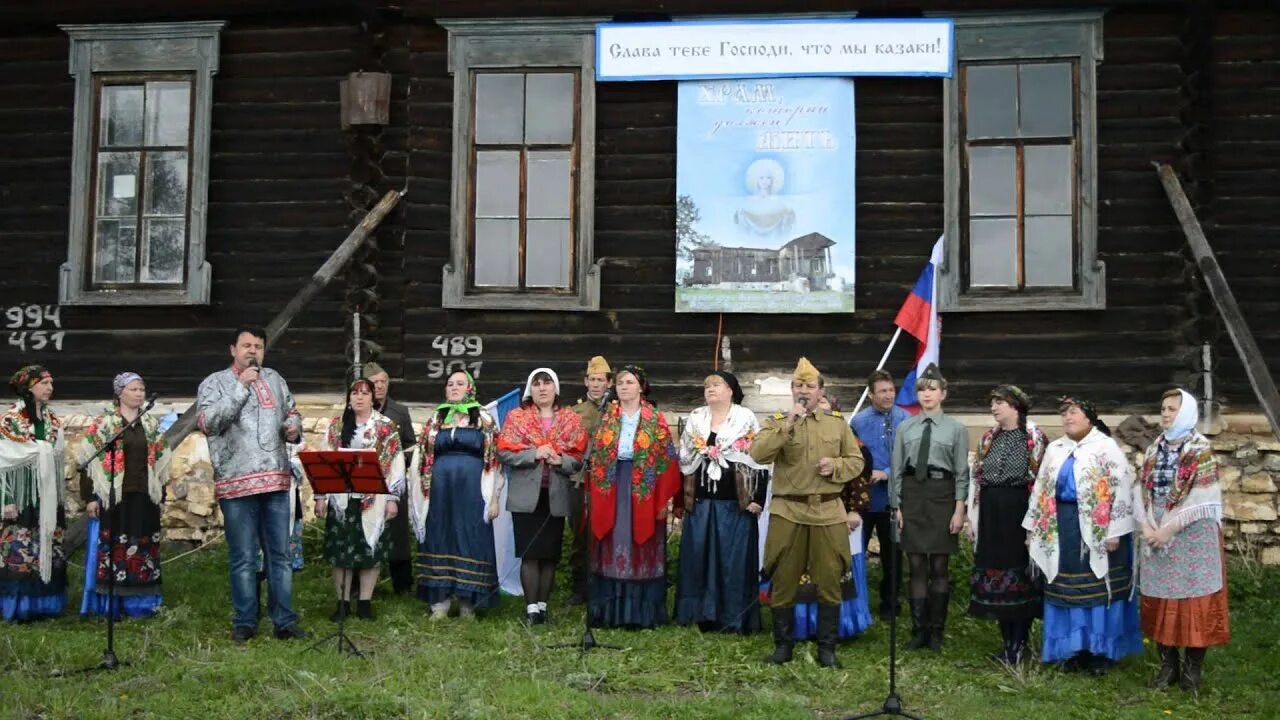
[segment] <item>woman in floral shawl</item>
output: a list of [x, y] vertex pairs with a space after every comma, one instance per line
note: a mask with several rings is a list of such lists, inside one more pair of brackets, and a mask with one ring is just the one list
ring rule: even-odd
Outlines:
[[145, 383], [137, 373], [122, 372], [113, 379], [114, 402], [107, 413], [94, 419], [75, 450], [79, 462], [95, 457], [81, 477], [81, 493], [90, 522], [81, 615], [108, 613], [111, 579], [114, 573], [115, 616], [145, 617], [154, 614], [161, 604], [160, 522], [162, 501], [172, 455], [156, 418], [145, 414], [124, 433], [115, 451], [102, 449], [121, 429], [138, 418], [146, 399]]
[[645, 397], [649, 388], [643, 369], [629, 364], [614, 375], [617, 399], [606, 408], [593, 442], [587, 475], [591, 543], [589, 554], [591, 568], [589, 622], [593, 626], [651, 628], [666, 622], [666, 506], [680, 490], [679, 459], [666, 420]]
[[991, 414], [997, 424], [983, 433], [972, 464], [968, 504], [968, 535], [974, 542], [974, 566], [971, 572], [969, 614], [975, 617], [997, 619], [1003, 639], [1003, 649], [991, 657], [997, 662], [1014, 665], [1022, 660], [1032, 622], [1042, 611], [1042, 587], [1033, 575], [1022, 523], [1027, 511], [1030, 494], [1048, 445], [1047, 436], [1026, 416], [1031, 406], [1031, 399], [1016, 385], [1000, 385], [989, 394]]
[[558, 376], [550, 368], [538, 368], [528, 376], [521, 404], [507, 415], [497, 442], [499, 460], [510, 469], [507, 508], [512, 514], [515, 547], [521, 558], [521, 584], [526, 603], [526, 619], [531, 625], [547, 622], [548, 603], [554, 584], [554, 572], [560, 558], [565, 518], [570, 513], [570, 478], [581, 469], [587, 444], [587, 436], [577, 413], [561, 404]]
[[[1146, 450], [1139, 477], [1138, 523], [1143, 537], [1140, 580], [1142, 630], [1157, 644], [1162, 665], [1151, 685], [1161, 687], [1178, 682], [1185, 690], [1198, 691], [1206, 648], [1228, 643], [1229, 631], [1225, 566], [1221, 527], [1222, 502], [1217, 463], [1210, 441], [1194, 429], [1199, 419], [1195, 397], [1176, 388], [1163, 394], [1161, 408], [1162, 435]], [[1185, 648], [1185, 658], [1179, 658], [1179, 648]]]
[[62, 543], [65, 526], [63, 467], [63, 434], [60, 419], [46, 406], [53, 393], [53, 381], [49, 372], [41, 366], [31, 365], [18, 370], [10, 379], [10, 386], [20, 399], [0, 417], [0, 617], [9, 622], [61, 614], [66, 604], [66, 560]]
[[460, 617], [473, 618], [475, 609], [497, 606], [498, 582], [494, 534], [491, 522], [499, 513], [503, 479], [498, 465], [495, 440], [496, 423], [477, 401], [474, 380], [465, 370], [451, 372], [445, 386], [445, 398], [425, 425], [416, 449], [409, 482], [410, 520], [419, 544], [415, 566], [419, 598], [430, 604], [432, 621], [447, 618], [453, 598], [458, 600]]
[[1040, 467], [1022, 526], [1028, 531], [1030, 557], [1046, 578], [1042, 662], [1061, 662], [1064, 671], [1086, 670], [1095, 675], [1103, 675], [1114, 661], [1143, 650], [1137, 608], [1133, 596], [1133, 557], [1132, 534], [1134, 530], [1133, 474], [1128, 461], [1097, 414], [1093, 403], [1076, 398], [1063, 398], [1059, 408], [1066, 435], [1050, 443]]
[[749, 457], [750, 444], [760, 427], [754, 413], [740, 404], [745, 397], [735, 376], [718, 370], [704, 379], [704, 394], [707, 404], [692, 411], [680, 437], [680, 468], [684, 477], [683, 518], [680, 541], [680, 555], [675, 606], [675, 622], [684, 625], [695, 623], [705, 631], [756, 632], [761, 629], [759, 603], [755, 601], [759, 576], [757, 518], [763, 509], [767, 488], [767, 467]]
[[331, 418], [326, 439], [326, 450], [375, 450], [389, 494], [365, 495], [357, 493], [340, 493], [315, 496], [316, 515], [326, 519], [324, 553], [332, 566], [332, 575], [337, 594], [337, 609], [330, 619], [337, 622], [351, 613], [350, 592], [355, 569], [359, 575], [359, 594], [355, 615], [361, 619], [374, 620], [371, 601], [381, 566], [389, 558], [391, 538], [385, 530], [387, 522], [394, 518], [400, 510], [397, 500], [403, 487], [405, 472], [405, 463], [397, 424], [373, 409], [374, 387], [368, 379], [358, 379], [350, 385], [347, 395], [347, 407], [341, 417]]

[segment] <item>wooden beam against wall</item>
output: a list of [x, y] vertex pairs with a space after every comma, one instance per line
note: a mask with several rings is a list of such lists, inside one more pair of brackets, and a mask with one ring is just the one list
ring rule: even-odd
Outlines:
[[1265, 364], [1262, 354], [1247, 325], [1221, 268], [1174, 170], [1168, 164], [1154, 163], [1160, 180], [1188, 241], [1198, 268], [1222, 317], [1257, 398], [1271, 425], [1273, 434], [1280, 438], [1280, 394]]
[[[272, 347], [288, 328], [293, 320], [317, 294], [321, 292], [349, 262], [356, 252], [403, 197], [404, 191], [391, 190], [387, 192], [377, 205], [370, 211], [314, 274], [307, 284], [300, 289], [284, 308], [275, 316], [267, 327], [266, 347]], [[171, 447], [175, 447], [195, 429], [197, 411], [193, 403], [164, 434]]]

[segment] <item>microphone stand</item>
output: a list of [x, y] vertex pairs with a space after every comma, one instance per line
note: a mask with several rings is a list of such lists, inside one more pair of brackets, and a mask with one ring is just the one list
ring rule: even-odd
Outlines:
[[[626, 650], [622, 646], [596, 642], [591, 625], [592, 599], [592, 580], [590, 567], [592, 538], [588, 537], [588, 577], [584, 601], [584, 624], [583, 633], [578, 642], [558, 643], [546, 646], [551, 649], [577, 648], [582, 655], [593, 649]], [[596, 436], [605, 419], [604, 413], [614, 395], [612, 388], [606, 391], [598, 407], [599, 416], [591, 433], [586, 455], [587, 460], [584, 464], [583, 475], [583, 490], [584, 495], [588, 492], [589, 472], [589, 463]], [[588, 525], [583, 532], [590, 532], [590, 511], [588, 508], [583, 514], [583, 521]]]
[[[898, 613], [895, 611], [890, 621], [889, 646], [889, 692], [881, 708], [877, 710], [848, 716], [845, 720], [860, 720], [867, 718], [887, 716], [904, 717], [913, 720], [924, 720], [903, 710], [901, 699], [897, 692], [896, 683], [896, 630]], [[898, 547], [899, 539], [896, 516], [891, 512], [890, 518], [889, 549], [889, 569], [892, 586], [891, 591], [891, 605], [896, 609], [899, 599], [899, 580], [900, 568]]]
[[[118, 513], [117, 500], [115, 489], [115, 463], [111, 462], [108, 468], [109, 487], [107, 509], [107, 532], [109, 540], [107, 548], [108, 584], [107, 641], [100, 664], [83, 670], [87, 672], [99, 670], [115, 670], [121, 665], [128, 665], [119, 661], [114, 648], [114, 628], [117, 609], [116, 604], [116, 574], [114, 566], [114, 549], [116, 545], [116, 536], [110, 514]], [[157, 396], [153, 394], [135, 418], [127, 423], [96, 452], [77, 466], [79, 472], [83, 473], [93, 461], [107, 452], [114, 453], [122, 443], [125, 432], [140, 424], [142, 419], [154, 406]], [[88, 543], [98, 542], [98, 538], [87, 538]], [[102, 547], [97, 550], [102, 553]]]

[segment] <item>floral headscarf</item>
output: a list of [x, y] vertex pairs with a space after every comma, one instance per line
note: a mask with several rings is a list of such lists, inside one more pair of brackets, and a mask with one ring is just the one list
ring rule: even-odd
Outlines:
[[10, 388], [20, 397], [27, 395], [34, 386], [46, 378], [51, 377], [51, 373], [41, 365], [33, 364], [21, 368], [10, 377]]
[[1077, 406], [1084, 413], [1094, 427], [1098, 429], [1102, 434], [1110, 437], [1111, 433], [1110, 429], [1104, 422], [1100, 420], [1096, 407], [1092, 401], [1070, 396], [1059, 397], [1059, 412], [1063, 411], [1070, 406]]
[[135, 381], [142, 381], [142, 377], [136, 373], [127, 371], [117, 374], [113, 380], [113, 398], [119, 398], [126, 387], [131, 383]]

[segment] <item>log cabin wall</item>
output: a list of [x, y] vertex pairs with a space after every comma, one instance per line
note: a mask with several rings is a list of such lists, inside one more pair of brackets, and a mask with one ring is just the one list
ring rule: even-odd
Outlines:
[[[840, 395], [852, 398], [890, 339], [893, 317], [943, 227], [943, 86], [937, 79], [867, 78], [857, 79], [858, 207], [857, 312], [853, 315], [729, 315], [673, 313], [676, 84], [671, 82], [597, 84], [596, 255], [604, 264], [600, 313], [441, 310], [441, 266], [447, 261], [451, 81], [446, 69], [446, 33], [429, 25], [416, 29], [411, 50], [415, 99], [410, 112], [411, 168], [406, 251], [405, 376], [401, 394], [433, 401], [444, 381], [427, 375], [439, 368], [441, 337], [478, 335], [483, 339], [482, 395], [494, 395], [522, 382], [528, 369], [546, 363], [576, 385], [587, 356], [603, 352], [616, 365], [630, 360], [646, 366], [660, 400], [694, 402], [713, 360], [718, 328], [732, 339], [734, 369], [741, 374], [785, 373], [803, 353], [835, 380]], [[1193, 44], [1206, 5], [1120, 3], [1104, 17], [1104, 59], [1098, 68], [1099, 254], [1107, 269], [1107, 309], [1096, 312], [951, 313], [944, 316], [943, 366], [952, 383], [951, 405], [978, 409], [994, 384], [1014, 381], [1045, 401], [1063, 392], [1083, 393], [1116, 410], [1150, 410], [1170, 385], [1198, 386], [1199, 343], [1214, 333], [1215, 312], [1199, 287], [1178, 226], [1151, 166], [1152, 161], [1175, 162], [1189, 184], [1201, 181], [1203, 148], [1197, 124], [1238, 125], [1265, 145], [1267, 124], [1223, 113], [1204, 87], [1211, 55]], [[1256, 203], [1237, 231], [1241, 249], [1257, 248], [1229, 270], [1241, 293], [1252, 298], [1245, 311], [1275, 363], [1274, 294], [1259, 289], [1274, 278], [1275, 254], [1255, 238], [1263, 203]], [[518, 17], [517, 2], [446, 2], [430, 5], [442, 17]], [[1256, 407], [1238, 364], [1224, 356], [1219, 386], [1242, 407]], [[631, 9], [626, 2], [539, 5], [537, 14], [607, 15]], [[1246, 11], [1225, 22], [1244, 35], [1239, 54], [1277, 36], [1272, 24], [1251, 25]], [[1269, 69], [1236, 67], [1233, 83], [1265, 84]], [[719, 11], [716, 3], [673, 2], [663, 7], [672, 14]], [[901, 343], [887, 367], [900, 376], [909, 365], [914, 343]], [[837, 9], [817, 0], [760, 11]], [[1262, 162], [1237, 144], [1227, 165]], [[1270, 276], [1249, 280], [1258, 260], [1270, 263]], [[945, 10], [958, 3], [931, 3], [928, 8]]]
[[[0, 285], [4, 308], [58, 304], [58, 267], [66, 260], [71, 146], [73, 80], [68, 73], [68, 39], [57, 24], [176, 20], [224, 20], [219, 73], [214, 77], [207, 245], [213, 280], [211, 305], [203, 307], [145, 308], [61, 307], [56, 324], [46, 319], [41, 328], [4, 328], [0, 365], [6, 374], [23, 363], [40, 362], [53, 370], [60, 399], [109, 397], [111, 376], [126, 368], [142, 373], [151, 389], [168, 396], [192, 396], [203, 375], [225, 366], [230, 329], [241, 323], [266, 324], [341, 242], [363, 213], [352, 206], [368, 199], [367, 175], [360, 172], [373, 145], [339, 128], [338, 80], [369, 64], [371, 41], [356, 13], [330, 2], [307, 3], [305, 12], [259, 16], [249, 3], [190, 3], [191, 11], [178, 17], [156, 15], [154, 5], [53, 2], [37, 17], [20, 17], [10, 8], [0, 29], [0, 137]], [[341, 280], [316, 299], [294, 322], [279, 345], [268, 349], [267, 364], [282, 371], [296, 392], [340, 390], [344, 361], [344, 285]], [[62, 331], [61, 350], [31, 350], [31, 330]], [[17, 334], [28, 332], [26, 350], [20, 346]], [[284, 10], [299, 3], [274, 3]]]

